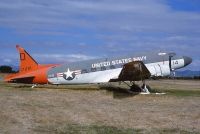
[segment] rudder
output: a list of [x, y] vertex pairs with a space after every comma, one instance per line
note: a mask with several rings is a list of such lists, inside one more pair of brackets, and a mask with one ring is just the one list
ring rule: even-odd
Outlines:
[[20, 65], [19, 70], [20, 74], [22, 72], [26, 72], [36, 70], [38, 67], [38, 63], [26, 52], [23, 48], [18, 45], [16, 45], [16, 47], [19, 53], [20, 57]]

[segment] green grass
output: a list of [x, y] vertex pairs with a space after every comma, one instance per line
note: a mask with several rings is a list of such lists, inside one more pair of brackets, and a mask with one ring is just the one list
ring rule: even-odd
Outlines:
[[178, 96], [183, 97], [191, 96], [196, 97], [200, 97], [200, 90], [188, 90], [174, 89], [160, 89], [156, 88], [158, 89], [151, 89], [150, 93], [151, 91], [152, 93], [161, 92], [159, 93], [163, 92], [167, 94], [166, 95]]
[[64, 124], [66, 125], [56, 128], [51, 126], [45, 127], [39, 127], [35, 129], [36, 132], [43, 133], [48, 133], [65, 134], [141, 134], [145, 133], [156, 134], [174, 134], [178, 133], [185, 134], [199, 134], [199, 132], [192, 131], [180, 130], [179, 128], [175, 129], [166, 128], [164, 129], [138, 129], [130, 128], [124, 129], [126, 128], [120, 128], [109, 126], [92, 125], [88, 125], [70, 124]]
[[115, 127], [103, 126], [92, 125], [90, 126], [74, 125], [66, 125], [66, 126], [56, 129], [56, 133], [59, 134], [132, 134], [134, 132], [138, 132], [141, 130], [125, 129], [120, 129]]
[[170, 91], [166, 91], [166, 93], [172, 95], [181, 96], [182, 97], [183, 96], [187, 96], [200, 97], [200, 91], [196, 91], [182, 90], [184, 91], [176, 90], [168, 90]]

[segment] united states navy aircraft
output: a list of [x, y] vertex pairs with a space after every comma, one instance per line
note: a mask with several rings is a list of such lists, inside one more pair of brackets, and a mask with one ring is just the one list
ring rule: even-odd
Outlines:
[[152, 77], [158, 77], [169, 76], [173, 70], [182, 68], [188, 65], [192, 62], [192, 58], [185, 56], [177, 56], [175, 53], [159, 52], [135, 54], [130, 54], [126, 56], [107, 58], [98, 59], [76, 62], [69, 63], [63, 64], [53, 64], [43, 65], [39, 64], [21, 47], [18, 45], [15, 47], [18, 49], [20, 57], [20, 68], [18, 73], [12, 74], [5, 77], [4, 81], [9, 82], [20, 83], [43, 84], [57, 84], [55, 85], [64, 84], [79, 84], [96, 83], [119, 82], [124, 82], [129, 81], [132, 83], [130, 86], [133, 91], [135, 86], [134, 81], [142, 81], [143, 83], [141, 87], [141, 92], [149, 93], [145, 83], [145, 79], [148, 79]]

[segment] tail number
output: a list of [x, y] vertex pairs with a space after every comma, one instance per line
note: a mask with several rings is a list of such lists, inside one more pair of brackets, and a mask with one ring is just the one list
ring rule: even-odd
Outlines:
[[31, 70], [31, 66], [29, 66], [21, 68], [21, 71], [27, 71]]

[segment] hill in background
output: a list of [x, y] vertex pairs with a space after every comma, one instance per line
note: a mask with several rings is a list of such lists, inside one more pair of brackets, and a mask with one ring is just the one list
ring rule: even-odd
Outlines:
[[193, 71], [189, 70], [186, 70], [182, 71], [176, 71], [176, 77], [191, 77], [200, 76], [200, 71]]

